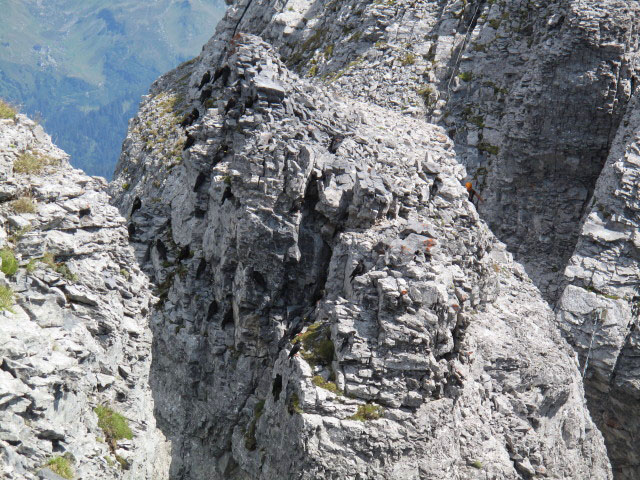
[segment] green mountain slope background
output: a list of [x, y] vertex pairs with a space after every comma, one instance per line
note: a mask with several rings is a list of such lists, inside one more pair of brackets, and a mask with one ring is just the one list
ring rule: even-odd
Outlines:
[[160, 74], [198, 54], [201, 47], [212, 35], [216, 24], [224, 12], [224, 0], [51, 0], [0, 0], [2, 15], [0, 30], [0, 97], [18, 105], [21, 111], [38, 118], [57, 144], [72, 156], [72, 163], [92, 175], [100, 175], [111, 178], [126, 130], [128, 119], [134, 115], [141, 97]]

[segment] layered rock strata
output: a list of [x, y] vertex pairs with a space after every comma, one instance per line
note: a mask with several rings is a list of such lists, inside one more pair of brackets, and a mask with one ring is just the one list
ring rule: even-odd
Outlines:
[[[42, 128], [22, 115], [14, 119], [0, 120], [0, 238], [2, 243], [0, 285], [0, 476], [7, 479], [63, 478], [54, 473], [73, 474], [73, 478], [110, 479], [165, 479], [168, 455], [162, 435], [156, 428], [148, 379], [151, 360], [151, 333], [146, 323], [152, 297], [146, 276], [139, 269], [129, 246], [124, 220], [109, 202], [104, 179], [87, 176], [69, 166], [66, 155], [54, 146]], [[114, 439], [98, 426], [99, 419], [93, 409], [103, 405], [123, 415], [132, 431], [132, 439]]]
[[635, 479], [640, 475], [640, 454], [636, 440], [640, 434], [640, 365], [639, 361], [640, 341], [638, 327], [640, 308], [640, 108], [637, 97], [625, 117], [604, 169], [598, 181], [588, 214], [583, 224], [579, 241], [564, 274], [567, 285], [557, 307], [558, 322], [572, 345], [579, 354], [593, 418], [605, 435], [612, 463], [619, 479]]
[[456, 161], [452, 144], [442, 129], [388, 108], [347, 97], [293, 75], [260, 38], [238, 32], [233, 19], [248, 15], [245, 5], [235, 5], [201, 56], [158, 80], [131, 125], [112, 189], [117, 206], [129, 220], [129, 233], [143, 268], [156, 280], [160, 302], [150, 315], [155, 344], [151, 376], [158, 424], [172, 443], [171, 478], [269, 479], [278, 478], [534, 478], [611, 478], [603, 443], [585, 408], [579, 371], [571, 352], [556, 330], [553, 314], [525, 273], [479, 218], [461, 184], [466, 172]]

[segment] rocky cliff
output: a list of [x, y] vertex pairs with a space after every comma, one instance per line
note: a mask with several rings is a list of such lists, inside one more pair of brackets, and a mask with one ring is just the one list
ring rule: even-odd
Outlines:
[[13, 119], [0, 120], [0, 237], [2, 241], [0, 291], [0, 477], [17, 480], [38, 478], [145, 479], [164, 478], [168, 459], [163, 436], [156, 428], [148, 379], [151, 359], [151, 333], [146, 321], [152, 299], [147, 278], [139, 269], [129, 246], [124, 220], [109, 203], [104, 179], [90, 177], [70, 167], [65, 154], [54, 146], [41, 127], [19, 114]]
[[129, 232], [141, 265], [155, 280], [161, 301], [150, 315], [155, 347], [151, 375], [158, 424], [172, 444], [171, 478], [197, 479], [350, 478], [611, 478], [604, 445], [585, 408], [579, 371], [572, 353], [556, 329], [553, 313], [523, 269], [480, 220], [462, 185], [466, 171], [456, 160], [454, 146], [443, 129], [390, 107], [303, 79], [289, 70], [263, 38], [238, 32], [236, 17], [249, 18], [245, 5], [235, 5], [199, 58], [158, 80], [131, 125], [112, 189], [117, 206], [129, 219]]
[[[1, 256], [7, 294], [1, 373], [6, 373], [1, 443], [5, 470], [16, 478], [49, 475], [63, 459], [88, 478], [255, 479], [362, 479], [475, 478], [636, 479], [640, 474], [638, 435], [639, 192], [638, 187], [637, 4], [615, 0], [291, 1], [244, 0], [233, 4], [199, 57], [158, 79], [132, 120], [110, 193], [124, 220], [106, 203], [105, 184], [72, 170], [39, 129], [22, 117], [2, 122], [6, 247]], [[104, 429], [104, 408], [128, 418], [133, 440]], [[471, 203], [462, 184], [471, 180], [484, 201]], [[27, 161], [45, 163], [30, 174]]]

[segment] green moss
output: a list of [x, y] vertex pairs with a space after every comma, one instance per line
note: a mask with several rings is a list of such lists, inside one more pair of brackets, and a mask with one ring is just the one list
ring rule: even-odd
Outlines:
[[334, 357], [334, 345], [330, 337], [330, 333], [328, 328], [320, 323], [315, 323], [308, 327], [306, 331], [295, 338], [293, 342], [302, 342], [301, 356], [311, 365], [330, 365]]
[[501, 20], [499, 19], [492, 19], [488, 22], [491, 27], [496, 30], [498, 29], [501, 23]]
[[466, 82], [467, 82], [471, 81], [473, 78], [473, 73], [471, 72], [461, 72], [457, 77]]
[[116, 461], [119, 463], [120, 467], [124, 470], [129, 470], [130, 468], [130, 464], [126, 459], [121, 456], [116, 454], [115, 457]]
[[7, 248], [5, 248], [0, 251], [1, 266], [0, 269], [5, 275], [10, 276], [14, 275], [18, 269], [18, 263], [15, 256], [11, 250]]
[[312, 383], [316, 386], [327, 390], [342, 397], [343, 393], [334, 382], [330, 381], [326, 381], [321, 375], [317, 375], [312, 378]]
[[300, 401], [298, 396], [297, 393], [293, 393], [289, 399], [288, 404], [287, 402], [288, 412], [291, 414], [297, 413], [298, 414], [302, 414], [303, 410], [300, 405]]
[[133, 434], [126, 418], [109, 407], [104, 405], [102, 405], [95, 408], [94, 411], [98, 417], [98, 426], [103, 430], [106, 439], [109, 444], [114, 444], [117, 440], [124, 439], [133, 439]]
[[384, 410], [381, 406], [377, 405], [369, 404], [364, 405], [360, 405], [357, 410], [356, 414], [348, 418], [355, 420], [362, 421], [366, 421], [378, 419], [382, 416]]
[[74, 473], [71, 464], [70, 460], [64, 457], [57, 456], [51, 459], [47, 462], [46, 466], [52, 471], [58, 475], [64, 478], [69, 480], [73, 479]]
[[119, 272], [126, 280], [129, 280], [131, 275], [130, 274], [126, 269], [122, 268], [121, 268]]
[[122, 188], [123, 190], [128, 191], [130, 187], [130, 184], [128, 182], [124, 182], [126, 183], [123, 183]]
[[110, 457], [108, 456], [104, 456], [105, 461], [106, 461], [108, 466], [111, 467], [113, 467], [115, 464], [114, 460]]
[[0, 284], [0, 311], [8, 311], [11, 313], [15, 313], [12, 307], [14, 304], [14, 295], [13, 291], [8, 287]]
[[0, 119], [13, 119], [15, 118], [17, 113], [16, 110], [3, 100], [0, 100]]
[[264, 408], [265, 401], [261, 399], [254, 408], [254, 417], [251, 422], [245, 434], [244, 441], [245, 439], [245, 448], [250, 451], [256, 450], [257, 444], [257, 440], [255, 435], [256, 427], [257, 422], [262, 415]]
[[472, 116], [467, 118], [467, 121], [473, 124], [480, 129], [484, 128], [484, 124], [483, 117], [481, 116]]
[[495, 146], [485, 142], [480, 142], [477, 147], [479, 151], [484, 151], [492, 155], [498, 155], [500, 150], [498, 146]]
[[14, 163], [13, 167], [14, 173], [21, 174], [39, 174], [43, 172], [47, 166], [57, 165], [59, 162], [47, 156], [39, 154], [35, 154], [30, 152], [23, 152]]
[[483, 467], [483, 465], [481, 461], [475, 460], [470, 465], [474, 468], [478, 469], [482, 469]]

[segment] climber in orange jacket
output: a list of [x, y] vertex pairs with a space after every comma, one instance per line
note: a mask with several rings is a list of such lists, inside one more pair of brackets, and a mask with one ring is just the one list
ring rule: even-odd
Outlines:
[[473, 203], [474, 196], [478, 198], [478, 203], [480, 203], [484, 201], [480, 195], [475, 191], [471, 182], [467, 182], [466, 185], [465, 185], [469, 195], [469, 201]]

